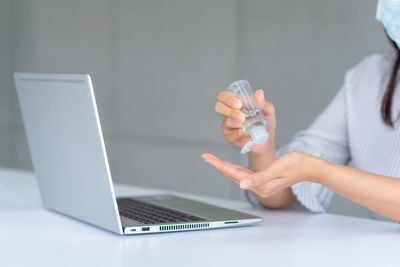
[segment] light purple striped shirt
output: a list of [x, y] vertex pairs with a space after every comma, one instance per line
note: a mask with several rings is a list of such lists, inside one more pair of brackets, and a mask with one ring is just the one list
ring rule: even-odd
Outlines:
[[[395, 122], [395, 127], [391, 128], [384, 124], [380, 114], [381, 101], [389, 79], [395, 57], [393, 53], [383, 55], [373, 55], [366, 58], [346, 73], [344, 84], [332, 101], [307, 130], [297, 133], [289, 144], [278, 150], [278, 156], [291, 151], [301, 151], [322, 158], [333, 163], [346, 165], [351, 161], [355, 168], [372, 173], [392, 177], [400, 178], [400, 124], [399, 120], [400, 108], [400, 88], [396, 88], [393, 99], [392, 112], [392, 117]], [[311, 212], [325, 212], [331, 204], [333, 192], [327, 188], [319, 184], [308, 182], [301, 182], [291, 187], [299, 202]], [[386, 220], [383, 216], [370, 211], [371, 217]]]

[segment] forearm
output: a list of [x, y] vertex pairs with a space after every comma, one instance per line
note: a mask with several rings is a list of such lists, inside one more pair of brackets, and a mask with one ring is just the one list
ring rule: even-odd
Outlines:
[[366, 172], [345, 166], [333, 164], [326, 162], [321, 163], [321, 160], [317, 161], [316, 162], [314, 157], [314, 164], [311, 164], [312, 168], [310, 177], [310, 181], [322, 184], [336, 193], [357, 203], [373, 211], [396, 221], [400, 221], [400, 179], [393, 178], [374, 174]]

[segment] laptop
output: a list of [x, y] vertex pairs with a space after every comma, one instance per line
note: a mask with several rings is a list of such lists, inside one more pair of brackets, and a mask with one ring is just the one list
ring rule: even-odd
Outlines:
[[46, 208], [75, 218], [119, 234], [140, 234], [196, 230], [253, 225], [261, 221], [261, 218], [244, 213], [168, 194], [158, 195], [150, 195], [116, 198], [114, 190], [93, 88], [90, 76], [85, 74], [59, 74], [15, 73], [14, 77], [33, 164], [43, 204]]

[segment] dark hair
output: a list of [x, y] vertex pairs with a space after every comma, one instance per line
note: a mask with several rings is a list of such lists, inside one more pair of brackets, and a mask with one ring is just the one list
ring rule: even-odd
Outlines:
[[396, 51], [396, 59], [393, 66], [389, 82], [387, 86], [386, 91], [384, 95], [382, 100], [381, 111], [381, 115], [383, 120], [385, 124], [393, 128], [394, 124], [394, 123], [391, 116], [393, 97], [396, 86], [397, 78], [397, 74], [400, 67], [400, 50], [397, 44], [393, 40], [389, 38], [392, 44]]

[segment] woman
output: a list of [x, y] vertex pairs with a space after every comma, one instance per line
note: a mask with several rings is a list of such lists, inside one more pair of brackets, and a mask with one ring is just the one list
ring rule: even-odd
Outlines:
[[[396, 50], [394, 54], [369, 56], [346, 73], [344, 84], [332, 101], [307, 130], [298, 133], [291, 142], [276, 153], [274, 140], [275, 126], [275, 114], [273, 105], [265, 101], [263, 90], [255, 91], [254, 98], [261, 108], [268, 123], [269, 140], [263, 145], [253, 146], [249, 155], [249, 168], [244, 168], [221, 160], [210, 154], [203, 154], [204, 159], [243, 189], [252, 191], [260, 204], [267, 208], [281, 208], [297, 200], [311, 212], [325, 212], [329, 206], [334, 192], [362, 205], [369, 209], [373, 218], [400, 221], [400, 178], [400, 150], [400, 89], [397, 82], [400, 63], [400, 0], [380, 0], [378, 4], [377, 19], [381, 21]], [[215, 111], [223, 116], [222, 130], [225, 138], [231, 144], [241, 147], [249, 141], [250, 136], [244, 134], [241, 125], [246, 118], [240, 111], [242, 103], [222, 90], [218, 95]], [[345, 166], [351, 159], [355, 168]]]

